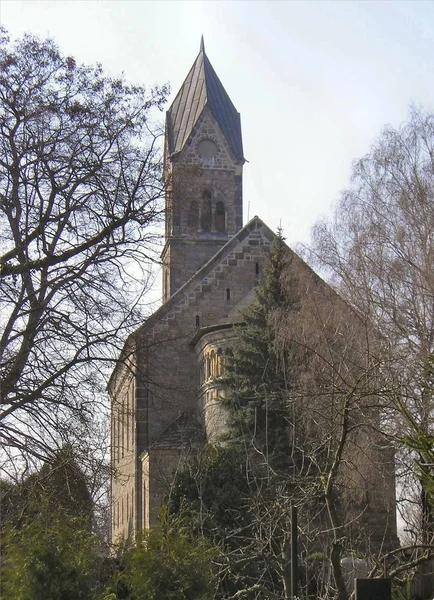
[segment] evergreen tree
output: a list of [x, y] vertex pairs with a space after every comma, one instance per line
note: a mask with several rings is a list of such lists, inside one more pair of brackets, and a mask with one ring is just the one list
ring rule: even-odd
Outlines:
[[[263, 534], [259, 530], [257, 518], [258, 506], [263, 504], [260, 487], [252, 477], [243, 453], [238, 452], [235, 446], [207, 445], [199, 455], [191, 459], [183, 468], [177, 471], [168, 504], [169, 517], [177, 523], [182, 522], [185, 527], [208, 540], [213, 546], [220, 549], [214, 560], [218, 573], [218, 589], [215, 596], [216, 600], [236, 596], [277, 598], [276, 593], [280, 588], [278, 565]], [[262, 596], [250, 596], [248, 591], [259, 593], [260, 589]]]
[[269, 265], [255, 293], [254, 301], [244, 314], [244, 323], [238, 329], [238, 341], [227, 361], [224, 381], [228, 391], [225, 400], [228, 430], [226, 443], [221, 447], [206, 447], [204, 452], [178, 472], [171, 493], [169, 508], [172, 514], [185, 516], [197, 531], [209, 539], [221, 549], [220, 563], [221, 567], [218, 598], [230, 596], [254, 594], [258, 598], [282, 598], [287, 568], [286, 554], [290, 503], [285, 500], [294, 493], [291, 475], [294, 452], [292, 447], [289, 396], [297, 384], [299, 354], [295, 349], [277, 350], [275, 343], [275, 320], [281, 312], [297, 311], [299, 307], [297, 279], [293, 272], [292, 258], [279, 230], [272, 251]]
[[50, 600], [88, 600], [99, 585], [103, 559], [103, 542], [93, 533], [93, 502], [86, 483], [86, 478], [77, 461], [71, 447], [65, 445], [56, 455], [50, 463], [46, 463], [36, 472], [31, 474], [19, 484], [3, 482], [0, 497], [2, 503], [0, 539], [3, 559], [1, 568], [2, 596], [5, 600], [35, 600], [39, 598]]
[[297, 310], [298, 302], [296, 281], [283, 283], [283, 276], [290, 277], [288, 270], [290, 258], [280, 229], [274, 244], [269, 266], [256, 292], [255, 300], [244, 314], [244, 324], [238, 328], [239, 342], [227, 362], [225, 382], [229, 390], [227, 401], [229, 442], [248, 450], [249, 454], [262, 457], [261, 463], [279, 471], [287, 468], [290, 455], [290, 447], [287, 402], [288, 393], [296, 382], [295, 370], [297, 361], [289, 361], [277, 353], [275, 346], [275, 335], [272, 321], [280, 311]]
[[33, 515], [17, 528], [10, 521], [5, 527], [3, 533], [3, 562], [1, 570], [2, 596], [3, 600], [89, 600], [98, 588], [102, 562], [101, 541], [89, 531], [88, 520], [80, 516], [74, 516], [61, 506], [54, 510], [50, 502], [43, 504], [39, 503], [31, 508]]
[[64, 445], [57, 453], [53, 461], [44, 463], [37, 476], [37, 481], [40, 487], [36, 491], [39, 495], [43, 495], [48, 503], [55, 507], [61, 506], [72, 515], [89, 520], [89, 527], [92, 523], [93, 511], [93, 501], [89, 491], [85, 474], [78, 463], [73, 448], [68, 445]]
[[205, 539], [198, 537], [176, 520], [169, 524], [163, 511], [161, 522], [151, 528], [140, 533], [133, 544], [124, 548], [118, 558], [117, 567], [105, 591], [99, 598], [103, 600], [213, 600], [215, 596], [216, 580], [214, 571], [213, 560], [217, 554], [217, 549], [211, 546]]
[[1, 527], [9, 523], [16, 529], [38, 517], [39, 509], [54, 512], [60, 507], [73, 517], [78, 517], [87, 521], [89, 531], [92, 527], [93, 515], [93, 502], [87, 484], [86, 477], [76, 459], [73, 449], [69, 446], [65, 446], [56, 453], [51, 462], [45, 462], [39, 470], [29, 475], [20, 484], [2, 480], [0, 488], [0, 500], [2, 508], [0, 521]]

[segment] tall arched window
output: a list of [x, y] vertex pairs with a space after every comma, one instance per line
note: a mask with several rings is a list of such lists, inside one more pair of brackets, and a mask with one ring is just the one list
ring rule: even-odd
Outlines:
[[226, 225], [225, 210], [225, 206], [223, 202], [222, 201], [218, 201], [215, 206], [215, 227], [217, 232], [225, 232]]
[[216, 355], [213, 349], [210, 354], [210, 375], [211, 377], [215, 377], [216, 375]]
[[217, 351], [217, 376], [222, 376], [224, 372], [224, 361], [223, 352], [221, 348], [220, 347]]
[[202, 199], [201, 222], [202, 231], [206, 232], [211, 232], [212, 212], [212, 193], [208, 190], [203, 191]]
[[194, 200], [190, 202], [187, 222], [188, 230], [191, 232], [197, 232], [199, 223], [199, 214], [198, 203]]

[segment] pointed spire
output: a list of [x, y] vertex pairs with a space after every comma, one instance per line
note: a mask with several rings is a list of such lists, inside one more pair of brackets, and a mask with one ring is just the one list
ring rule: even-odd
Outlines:
[[181, 151], [184, 147], [191, 133], [205, 106], [209, 107], [237, 159], [244, 161], [242, 144], [240, 116], [226, 92], [205, 53], [204, 40], [202, 35], [200, 46], [200, 51], [182, 86], [167, 113], [168, 124], [167, 126], [169, 153], [174, 154]]

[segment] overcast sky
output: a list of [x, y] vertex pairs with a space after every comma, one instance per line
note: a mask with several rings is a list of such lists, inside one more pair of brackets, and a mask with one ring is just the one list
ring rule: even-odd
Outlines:
[[241, 116], [246, 159], [244, 182], [244, 218], [258, 214], [273, 230], [281, 223], [289, 244], [308, 240], [310, 228], [318, 218], [326, 214], [348, 183], [353, 160], [364, 155], [386, 124], [397, 126], [407, 118], [409, 104], [421, 105], [430, 110], [434, 108], [434, 3], [411, 1], [358, 2], [346, 1], [265, 2], [259, 1], [130, 1], [0, 0], [0, 21], [14, 38], [28, 30], [43, 37], [53, 36], [64, 53], [86, 63], [100, 62], [112, 74], [123, 72], [129, 81], [148, 85], [170, 82], [173, 97], [181, 85], [199, 50], [200, 36], [204, 35], [207, 55]]

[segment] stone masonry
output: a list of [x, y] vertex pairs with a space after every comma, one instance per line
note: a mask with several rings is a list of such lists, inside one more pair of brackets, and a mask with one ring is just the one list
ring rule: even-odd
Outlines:
[[[162, 253], [163, 277], [163, 304], [144, 324], [127, 339], [108, 386], [111, 403], [111, 538], [114, 543], [132, 536], [155, 523], [162, 501], [168, 493], [175, 470], [207, 441], [216, 442], [225, 428], [225, 415], [220, 400], [226, 393], [220, 379], [224, 369], [226, 355], [235, 342], [234, 324], [242, 323], [244, 310], [254, 297], [254, 290], [267, 266], [275, 235], [257, 216], [242, 226], [242, 171], [244, 160], [241, 135], [240, 117], [210, 63], [202, 43], [200, 52], [167, 114], [165, 148], [166, 214], [165, 245]], [[394, 517], [394, 481], [389, 477], [383, 490], [383, 515], [388, 514], [388, 535], [397, 535]], [[380, 538], [383, 519], [367, 508], [366, 514]], [[289, 248], [299, 268], [310, 270]], [[380, 454], [374, 458], [382, 464]]]

